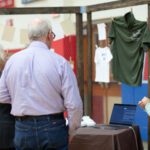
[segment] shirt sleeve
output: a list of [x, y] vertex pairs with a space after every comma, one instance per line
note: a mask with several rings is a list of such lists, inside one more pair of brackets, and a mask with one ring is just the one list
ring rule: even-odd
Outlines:
[[99, 62], [98, 55], [99, 48], [98, 47], [95, 51], [94, 62], [97, 63]]
[[111, 44], [115, 38], [115, 34], [114, 21], [112, 21], [110, 28], [108, 38], [109, 36], [110, 42]]
[[147, 103], [145, 106], [145, 110], [150, 117], [150, 103]]
[[62, 91], [64, 100], [64, 104], [66, 108], [68, 115], [69, 133], [70, 135], [74, 134], [75, 130], [80, 127], [81, 123], [82, 116], [83, 110], [83, 106], [82, 101], [80, 96], [79, 91], [77, 84], [76, 78], [71, 68], [67, 62], [66, 62], [64, 66], [64, 70], [62, 80]]
[[142, 41], [142, 46], [144, 50], [144, 51], [148, 51], [148, 50], [150, 47], [150, 31], [148, 27], [148, 25], [145, 30], [144, 35]]
[[107, 50], [107, 57], [106, 62], [110, 62], [111, 61], [113, 57], [109, 48], [107, 46], [106, 52]]
[[6, 75], [5, 70], [4, 70], [0, 79], [0, 103], [11, 103], [11, 98], [7, 87], [6, 80]]

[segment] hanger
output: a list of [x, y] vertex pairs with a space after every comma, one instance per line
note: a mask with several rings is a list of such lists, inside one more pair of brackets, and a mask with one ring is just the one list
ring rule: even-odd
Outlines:
[[132, 14], [133, 12], [133, 8], [131, 6], [130, 11]]

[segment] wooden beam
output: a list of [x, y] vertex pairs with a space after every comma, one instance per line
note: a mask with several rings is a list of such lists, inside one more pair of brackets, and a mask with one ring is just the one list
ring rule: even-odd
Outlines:
[[33, 14], [48, 14], [55, 13], [59, 14], [62, 13], [60, 14], [67, 13], [80, 13], [80, 7], [26, 7], [24, 8], [0, 8], [0, 15], [15, 15], [28, 14], [32, 15]]
[[[47, 14], [56, 13], [60, 14], [69, 13], [80, 13], [82, 7], [77, 6], [75, 7], [30, 7], [12, 8], [0, 8], [0, 14], [3, 15], [1, 14], [7, 15], [11, 15], [16, 14], [14, 15], [21, 14]], [[119, 1], [104, 3], [98, 4], [85, 7], [83, 8], [85, 8], [84, 12], [91, 12], [104, 10], [120, 8], [131, 6], [146, 4], [150, 3], [150, 0], [129, 0], [122, 2], [123, 1]]]
[[139, 5], [148, 4], [150, 3], [150, 0], [129, 0], [131, 1], [126, 1], [122, 2], [124, 1], [119, 1], [104, 3], [94, 5], [88, 6], [86, 7], [86, 11], [88, 12], [92, 12], [105, 10], [109, 10], [113, 9], [126, 7]]
[[76, 56], [77, 60], [76, 58], [77, 66], [77, 76], [78, 84], [80, 92], [81, 97], [84, 103], [84, 66], [83, 57], [84, 59], [83, 52], [83, 27], [82, 14], [80, 13], [76, 13], [76, 44], [77, 58]]
[[88, 42], [87, 57], [87, 65], [88, 63], [87, 68], [87, 105], [86, 103], [87, 109], [85, 107], [86, 111], [86, 115], [88, 115], [92, 117], [91, 114], [92, 116], [92, 107], [91, 109], [92, 105], [92, 20], [91, 13], [87, 13], [87, 30]]

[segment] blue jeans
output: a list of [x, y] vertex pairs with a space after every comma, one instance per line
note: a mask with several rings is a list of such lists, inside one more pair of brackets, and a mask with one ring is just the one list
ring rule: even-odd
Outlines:
[[14, 141], [16, 149], [19, 150], [68, 150], [68, 128], [65, 123], [65, 120], [60, 118], [55, 119], [50, 117], [45, 117], [38, 119], [34, 118], [34, 119], [25, 120], [19, 121], [21, 120], [16, 120], [15, 129], [15, 137]]

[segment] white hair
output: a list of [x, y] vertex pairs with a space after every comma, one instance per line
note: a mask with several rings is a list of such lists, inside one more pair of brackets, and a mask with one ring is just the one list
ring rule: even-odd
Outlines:
[[1, 44], [0, 46], [0, 61], [5, 61], [6, 57], [5, 59], [5, 52]]
[[46, 20], [38, 18], [35, 19], [29, 24], [28, 29], [28, 36], [31, 41], [34, 40], [38, 40], [44, 36], [46, 36], [51, 29], [51, 27], [50, 23]]

